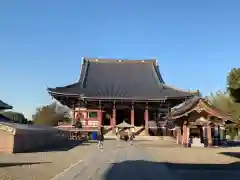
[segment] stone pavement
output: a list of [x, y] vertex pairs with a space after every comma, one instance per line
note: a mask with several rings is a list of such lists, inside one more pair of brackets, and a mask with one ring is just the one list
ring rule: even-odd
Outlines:
[[156, 180], [160, 178], [162, 180], [177, 180], [178, 178], [170, 172], [164, 164], [160, 163], [154, 161], [148, 153], [144, 151], [144, 149], [138, 146], [137, 143], [133, 145], [123, 141], [110, 140], [104, 142], [104, 150], [102, 151], [96, 148], [87, 156], [83, 159], [79, 161], [75, 164], [71, 166], [61, 173], [55, 176], [52, 180], [135, 180]]

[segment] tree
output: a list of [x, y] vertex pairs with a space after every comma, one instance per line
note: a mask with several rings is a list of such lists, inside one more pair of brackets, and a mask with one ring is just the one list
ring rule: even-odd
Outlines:
[[26, 124], [28, 123], [28, 121], [22, 113], [10, 111], [1, 111], [0, 114], [5, 117], [11, 121], [15, 123]]
[[56, 103], [52, 103], [52, 104], [44, 106], [40, 108], [37, 108], [36, 112], [37, 113], [33, 115], [33, 123], [35, 124], [53, 126], [57, 126], [58, 124], [58, 122], [68, 122], [70, 121], [70, 117], [68, 109], [65, 107]]
[[230, 95], [227, 93], [218, 92], [214, 94], [211, 94], [208, 98], [213, 105], [214, 106], [229, 115], [234, 123], [229, 125], [227, 125], [228, 134], [233, 138], [237, 135], [238, 131], [238, 128], [240, 128], [240, 103], [238, 103], [234, 102]]
[[197, 89], [196, 94], [197, 96], [202, 97], [202, 95], [199, 89], [198, 91]]
[[232, 97], [234, 101], [239, 102], [240, 102], [240, 68], [233, 68], [228, 75], [227, 80], [228, 91], [231, 97]]

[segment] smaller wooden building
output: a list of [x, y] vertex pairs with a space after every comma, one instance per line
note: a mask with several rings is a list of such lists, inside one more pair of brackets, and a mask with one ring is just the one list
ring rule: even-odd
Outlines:
[[177, 141], [178, 144], [182, 144], [185, 147], [194, 147], [192, 146], [204, 147], [219, 146], [225, 138], [225, 126], [226, 122], [230, 120], [229, 116], [223, 112], [216, 108], [212, 106], [208, 100], [198, 97], [194, 97], [189, 99], [179, 105], [172, 108], [170, 114], [164, 118], [170, 123], [175, 123], [175, 129]]

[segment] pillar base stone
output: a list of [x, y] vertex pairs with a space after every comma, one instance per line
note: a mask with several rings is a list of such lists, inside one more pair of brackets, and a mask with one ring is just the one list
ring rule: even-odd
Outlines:
[[148, 136], [149, 134], [149, 133], [148, 129], [145, 129], [145, 135]]
[[183, 146], [184, 148], [188, 148], [188, 144], [186, 143], [184, 143]]
[[212, 147], [213, 147], [212, 143], [209, 143], [207, 147], [211, 148]]

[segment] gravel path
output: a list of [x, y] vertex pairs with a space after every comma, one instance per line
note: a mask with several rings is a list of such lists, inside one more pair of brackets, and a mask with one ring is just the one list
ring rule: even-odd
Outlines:
[[69, 169], [62, 174], [58, 175], [54, 180], [131, 180], [135, 179], [140, 180], [157, 180], [161, 176], [161, 180], [173, 180], [177, 179], [168, 170], [165, 165], [153, 161], [153, 158], [141, 148], [137, 145], [131, 145], [123, 141], [115, 141], [107, 142], [107, 140], [104, 144], [104, 150], [94, 149], [92, 154], [85, 158], [85, 159]]
[[69, 150], [64, 148], [60, 148], [52, 149], [52, 151], [46, 152], [25, 153], [15, 154], [6, 154], [0, 153], [0, 180], [49, 180], [57, 174], [61, 172], [66, 168], [84, 158], [87, 154], [91, 152], [91, 149], [95, 149], [95, 143], [84, 143]]
[[0, 154], [1, 163], [0, 164], [0, 180], [131, 180], [135, 179], [140, 180], [154, 180], [158, 179], [165, 180], [210, 180], [214, 177], [218, 180], [240, 180], [240, 148], [179, 148], [179, 146], [167, 141], [138, 141], [131, 145], [123, 141], [111, 140], [104, 141], [104, 151], [97, 149], [95, 143], [85, 143], [67, 151], [44, 152], [17, 154]]
[[[150, 153], [151, 153], [155, 160], [164, 164], [168, 167], [170, 171], [180, 178], [184, 180], [209, 180], [213, 179], [222, 180], [240, 180], [240, 147], [226, 148], [180, 148], [178, 147], [174, 148], [170, 148], [163, 146], [157, 146], [157, 142], [153, 143], [142, 143], [140, 146], [144, 148]], [[150, 146], [154, 144], [154, 146]]]

